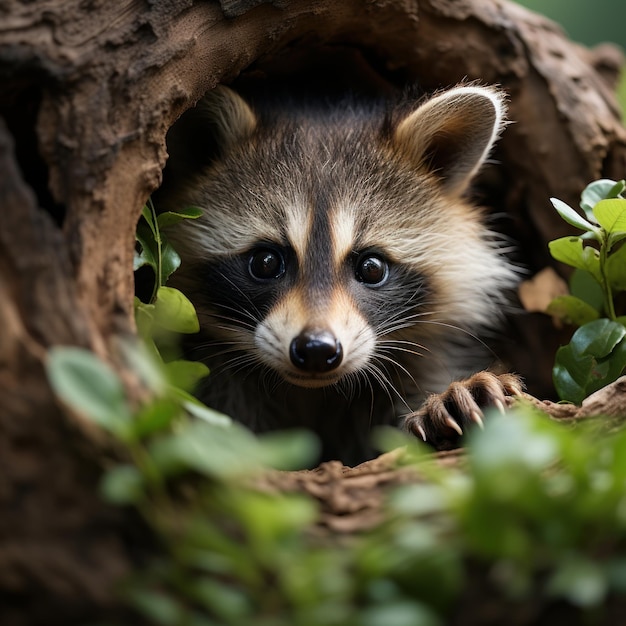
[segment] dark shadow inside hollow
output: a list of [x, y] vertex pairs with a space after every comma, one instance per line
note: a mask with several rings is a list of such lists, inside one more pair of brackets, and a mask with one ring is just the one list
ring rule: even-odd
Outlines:
[[37, 79], [33, 79], [32, 83], [12, 84], [0, 97], [0, 117], [4, 118], [8, 129], [13, 137], [15, 156], [23, 178], [36, 195], [39, 207], [47, 211], [58, 226], [62, 226], [65, 215], [65, 207], [54, 200], [48, 185], [48, 167], [39, 150], [37, 131], [37, 121], [42, 97], [41, 88], [37, 83]]

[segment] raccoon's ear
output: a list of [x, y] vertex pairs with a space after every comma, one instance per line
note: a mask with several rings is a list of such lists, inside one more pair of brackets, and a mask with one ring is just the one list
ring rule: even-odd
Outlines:
[[395, 129], [393, 140], [395, 145], [419, 167], [425, 167], [440, 177], [445, 189], [454, 193], [462, 193], [487, 157], [503, 126], [506, 110], [503, 93], [493, 88], [474, 86], [461, 86], [442, 93], [427, 101], [403, 119]]
[[169, 169], [181, 173], [192, 173], [209, 164], [218, 157], [222, 156], [237, 144], [251, 136], [257, 126], [257, 119], [251, 108], [237, 93], [225, 86], [218, 86], [204, 96], [195, 107], [185, 112], [169, 131], [167, 141], [169, 157], [168, 162]]
[[224, 151], [251, 136], [257, 126], [257, 118], [250, 107], [241, 96], [226, 86], [218, 86], [204, 96], [197, 106], [199, 121], [210, 134], [219, 150]]

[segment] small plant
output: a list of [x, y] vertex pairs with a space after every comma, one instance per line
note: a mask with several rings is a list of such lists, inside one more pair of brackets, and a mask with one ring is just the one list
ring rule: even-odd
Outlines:
[[[311, 455], [311, 438], [274, 435], [255, 438], [242, 427], [218, 420], [191, 420], [181, 416], [178, 398], [167, 393], [136, 411], [125, 401], [122, 383], [111, 369], [86, 350], [56, 347], [50, 354], [48, 372], [54, 388], [62, 400], [107, 430], [128, 451], [128, 460], [111, 467], [103, 477], [102, 495], [110, 504], [136, 507], [160, 547], [120, 589], [126, 602], [146, 623], [162, 626], [380, 626], [444, 626], [471, 589], [474, 596], [484, 580], [490, 609], [505, 613], [518, 606], [529, 612], [563, 600], [592, 619], [600, 615], [606, 598], [626, 595], [626, 524], [623, 488], [626, 453], [626, 433], [600, 437], [589, 429], [571, 430], [522, 408], [516, 415], [492, 416], [484, 430], [473, 433], [468, 449], [468, 465], [462, 468], [433, 466], [417, 441], [403, 439], [398, 430], [385, 433], [389, 448], [406, 444], [410, 452], [404, 459], [428, 480], [399, 488], [384, 506], [379, 527], [341, 541], [321, 541], [313, 528], [318, 517], [317, 504], [310, 496], [257, 491], [250, 487], [267, 465], [290, 468]], [[150, 369], [151, 359], [141, 367]]]
[[626, 201], [624, 194], [626, 182], [603, 179], [589, 184], [581, 195], [580, 205], [585, 217], [563, 202], [553, 198], [552, 202], [559, 215], [569, 224], [583, 231], [583, 235], [563, 237], [549, 243], [550, 253], [555, 259], [575, 268], [570, 280], [570, 294], [554, 299], [546, 311], [567, 323], [579, 326], [569, 343], [557, 351], [553, 373], [554, 384], [561, 399], [579, 403], [590, 394], [617, 379], [626, 367], [626, 317], [617, 315], [616, 300], [620, 293], [626, 291], [626, 247], [623, 243], [626, 238]]
[[[443, 626], [484, 576], [490, 605], [506, 615], [515, 605], [536, 607], [563, 600], [592, 617], [600, 616], [604, 600], [626, 595], [626, 518], [624, 514], [623, 476], [626, 469], [626, 434], [622, 432], [602, 439], [588, 429], [574, 432], [521, 407], [515, 416], [495, 416], [471, 436], [465, 468], [436, 467], [419, 443], [390, 428], [380, 434], [381, 448], [408, 447], [403, 462], [410, 464], [427, 480], [403, 487], [391, 495], [377, 528], [340, 541], [322, 541], [313, 529], [318, 516], [317, 504], [310, 496], [264, 492], [250, 487], [267, 467], [298, 468], [316, 458], [316, 442], [309, 433], [254, 436], [243, 427], [199, 404], [189, 394], [190, 385], [207, 372], [181, 360], [163, 364], [152, 333], [180, 325], [157, 312], [166, 274], [163, 259], [173, 256], [160, 232], [159, 220], [148, 206], [140, 240], [143, 258], [155, 271], [157, 279], [150, 303], [136, 303], [148, 341], [124, 347], [129, 363], [151, 391], [151, 399], [138, 406], [130, 404], [119, 376], [91, 352], [73, 347], [53, 347], [48, 356], [47, 375], [58, 398], [111, 434], [127, 455], [102, 476], [102, 496], [113, 505], [134, 507], [142, 516], [158, 547], [120, 588], [126, 603], [146, 623], [162, 626], [380, 626]], [[191, 315], [184, 303], [182, 317]]]
[[163, 229], [186, 219], [197, 219], [202, 214], [199, 209], [191, 207], [182, 212], [166, 212], [158, 215], [150, 199], [142, 211], [142, 216], [136, 229], [136, 239], [140, 249], [135, 253], [134, 272], [146, 266], [152, 269], [154, 278], [151, 295], [146, 303], [135, 297], [135, 314], [138, 331], [144, 342], [158, 354], [156, 342], [160, 342], [170, 350], [174, 344], [171, 339], [179, 333], [196, 333], [199, 329], [198, 321], [193, 305], [179, 290], [165, 286], [168, 279], [180, 267], [181, 259], [164, 234]]

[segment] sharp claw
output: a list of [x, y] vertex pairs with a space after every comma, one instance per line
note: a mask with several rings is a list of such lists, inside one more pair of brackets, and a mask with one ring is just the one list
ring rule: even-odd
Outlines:
[[460, 435], [462, 436], [463, 432], [460, 426], [453, 418], [449, 417], [448, 416], [445, 420], [446, 424]]
[[482, 429], [484, 429], [484, 424], [480, 414], [476, 411], [472, 411], [470, 414], [471, 419]]
[[505, 408], [501, 400], [497, 398], [495, 399], [494, 400], [494, 404], [501, 414], [504, 415], [506, 414]]
[[422, 425], [421, 424], [416, 426], [416, 429], [423, 440], [425, 443], [427, 440], [427, 438], [426, 433]]

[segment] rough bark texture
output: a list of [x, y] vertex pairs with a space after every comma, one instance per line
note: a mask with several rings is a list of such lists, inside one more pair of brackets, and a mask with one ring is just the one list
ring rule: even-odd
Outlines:
[[[552, 195], [574, 204], [584, 184], [600, 176], [622, 178], [626, 170], [626, 136], [612, 92], [622, 56], [610, 46], [588, 51], [568, 41], [553, 23], [501, 0], [224, 0], [220, 2], [38, 1], [3, 0], [0, 4], [0, 341], [0, 622], [10, 624], [69, 623], [118, 610], [112, 586], [133, 564], [125, 533], [132, 524], [103, 506], [95, 493], [100, 467], [109, 451], [102, 435], [54, 402], [43, 373], [46, 350], [55, 343], [88, 346], [123, 372], [131, 393], [140, 392], [115, 352], [116, 339], [134, 331], [132, 316], [134, 228], [144, 201], [158, 185], [166, 156], [164, 135], [174, 120], [216, 83], [265, 77], [269, 80], [341, 83], [346, 77], [360, 90], [395, 89], [417, 81], [426, 89], [440, 88], [465, 79], [501, 84], [510, 94], [510, 125], [495, 155], [500, 165], [487, 171], [480, 184], [485, 204], [508, 217], [504, 226], [518, 241], [520, 261], [534, 273], [550, 263], [545, 242], [568, 231], [547, 204]], [[521, 342], [510, 351], [512, 368], [527, 376], [532, 393], [545, 395], [546, 356], [559, 341], [548, 319], [535, 314], [513, 322]], [[312, 491], [316, 484], [337, 485], [347, 476], [378, 475], [377, 485], [405, 480], [378, 464], [348, 472], [333, 466], [304, 481]], [[375, 512], [376, 497], [361, 489], [357, 497]], [[352, 508], [357, 496], [345, 488], [339, 501]], [[619, 413], [624, 405], [621, 392], [613, 398]]]

